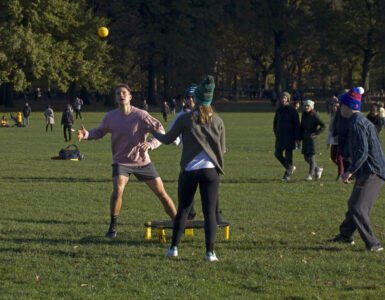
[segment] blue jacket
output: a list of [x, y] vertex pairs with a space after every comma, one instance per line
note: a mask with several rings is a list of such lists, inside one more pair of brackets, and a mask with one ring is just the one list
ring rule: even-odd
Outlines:
[[348, 171], [354, 174], [358, 178], [366, 175], [375, 174], [385, 180], [385, 161], [384, 156], [375, 126], [364, 116], [360, 113], [355, 113], [350, 117], [349, 130], [349, 138], [348, 136], [351, 164]]

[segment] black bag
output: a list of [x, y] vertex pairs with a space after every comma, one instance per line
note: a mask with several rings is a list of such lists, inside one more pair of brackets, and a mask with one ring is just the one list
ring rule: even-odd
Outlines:
[[[60, 158], [64, 160], [75, 159], [79, 158], [81, 156], [78, 147], [74, 144], [72, 144], [68, 146], [64, 149], [61, 149], [59, 152], [59, 154]], [[71, 147], [76, 148], [74, 149], [70, 149]]]

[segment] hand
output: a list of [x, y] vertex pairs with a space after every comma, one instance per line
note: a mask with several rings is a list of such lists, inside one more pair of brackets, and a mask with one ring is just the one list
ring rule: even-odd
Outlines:
[[346, 184], [350, 184], [351, 182], [350, 180], [353, 174], [349, 172], [345, 172], [342, 176], [342, 181]]
[[160, 122], [156, 122], [158, 123], [154, 124], [154, 126], [150, 129], [151, 133], [156, 132], [154, 131], [159, 131], [161, 127], [161, 126]]
[[143, 159], [145, 158], [145, 153], [149, 151], [150, 149], [151, 151], [151, 145], [147, 142], [145, 142], [139, 145], [139, 150], [140, 154]]
[[84, 126], [85, 125], [82, 125], [80, 130], [78, 130], [77, 137], [78, 135], [78, 140], [79, 142], [83, 139], [85, 138], [87, 132]]
[[318, 136], [314, 133], [313, 133], [309, 136], [313, 139], [317, 137]]

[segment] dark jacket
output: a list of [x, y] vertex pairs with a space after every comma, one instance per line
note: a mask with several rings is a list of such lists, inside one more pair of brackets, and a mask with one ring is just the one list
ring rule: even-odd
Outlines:
[[298, 112], [290, 105], [286, 105], [278, 108], [275, 114], [273, 128], [276, 139], [276, 143], [275, 145], [276, 149], [284, 150], [291, 150], [295, 148], [295, 141], [300, 141], [300, 128]]
[[366, 175], [375, 174], [385, 180], [385, 161], [384, 156], [375, 126], [366, 118], [360, 113], [354, 113], [349, 120], [350, 120], [349, 129], [349, 138], [348, 136], [351, 163], [349, 167], [348, 171], [358, 178]]
[[[305, 155], [313, 155], [319, 152], [319, 145], [318, 136], [325, 128], [325, 124], [320, 118], [317, 112], [313, 111], [309, 113], [303, 112], [302, 116], [300, 128], [301, 128], [302, 152]], [[316, 137], [314, 138], [311, 137], [312, 134], [316, 134]]]
[[383, 123], [381, 119], [379, 114], [375, 115], [375, 116], [369, 113], [367, 116], [367, 119], [372, 122], [375, 126], [378, 134], [379, 132], [380, 134], [380, 132], [382, 128]]
[[337, 137], [338, 141], [338, 149], [340, 153], [343, 157], [344, 159], [348, 159], [349, 155], [349, 146], [348, 141], [349, 127], [349, 123], [350, 123], [349, 119], [342, 117], [340, 109], [338, 109], [335, 118], [333, 137]]
[[31, 112], [31, 107], [29, 106], [24, 106], [23, 111], [23, 116], [26, 118], [28, 118]]
[[164, 144], [171, 144], [181, 133], [183, 144], [182, 155], [180, 163], [182, 172], [193, 159], [196, 156], [203, 150], [204, 150], [214, 163], [219, 173], [224, 174], [223, 170], [224, 166], [223, 161], [223, 155], [225, 151], [225, 128], [222, 120], [218, 115], [214, 114], [212, 122], [208, 124], [201, 125], [198, 120], [194, 120], [193, 115], [194, 112], [190, 112], [182, 115], [177, 119], [170, 131], [164, 134], [158, 131], [153, 133], [154, 137]]
[[74, 122], [73, 115], [71, 111], [72, 110], [67, 109], [63, 112], [61, 122], [62, 125], [73, 125]]

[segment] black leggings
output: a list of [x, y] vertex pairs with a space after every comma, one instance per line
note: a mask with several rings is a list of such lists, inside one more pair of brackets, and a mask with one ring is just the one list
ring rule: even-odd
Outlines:
[[192, 206], [195, 193], [199, 183], [200, 192], [202, 203], [202, 209], [204, 216], [204, 223], [206, 246], [206, 251], [213, 251], [217, 227], [216, 216], [216, 207], [218, 196], [219, 176], [215, 168], [209, 168], [190, 171], [184, 171], [180, 174], [178, 184], [178, 194], [179, 204], [177, 214], [174, 223], [172, 241], [172, 246], [177, 246], [185, 229], [188, 214]]
[[[71, 141], [71, 133], [72, 125], [63, 125], [63, 130], [65, 141], [69, 141], [68, 140]], [[68, 138], [67, 140], [67, 135], [66, 132], [68, 132]]]

